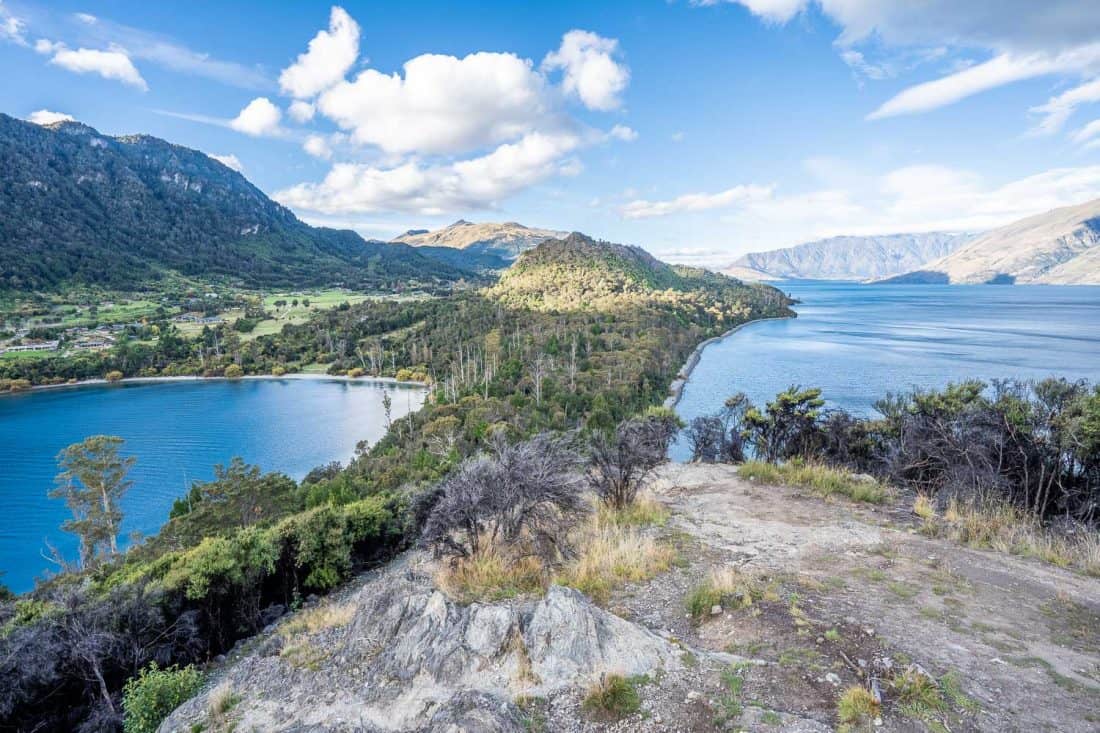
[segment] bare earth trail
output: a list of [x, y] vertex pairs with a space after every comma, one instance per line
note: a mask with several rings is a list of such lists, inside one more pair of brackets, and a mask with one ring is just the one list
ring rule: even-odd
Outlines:
[[[838, 729], [837, 700], [847, 687], [871, 682], [882, 692], [881, 714], [851, 727], [850, 731], [1100, 732], [1100, 580], [1017, 557], [965, 548], [918, 534], [910, 511], [901, 499], [873, 506], [743, 480], [732, 465], [674, 464], [662, 467], [648, 489], [672, 511], [666, 525], [647, 529], [677, 547], [679, 560], [670, 571], [615, 591], [602, 609], [577, 591], [553, 585], [546, 595], [464, 605], [447, 598], [432, 582], [435, 564], [421, 552], [409, 553], [286, 618], [236, 651], [211, 677], [205, 691], [171, 715], [160, 731], [309, 731], [467, 733], [770, 731], [816, 733]], [[581, 706], [589, 686], [611, 672], [631, 677], [639, 694], [638, 710], [619, 720], [602, 719]], [[752, 585], [691, 618], [684, 600], [716, 570], [733, 568]], [[907, 702], [892, 681], [903, 671], [937, 680], [942, 693], [922, 704]]]
[[[885, 657], [896, 670], [909, 659], [938, 678], [952, 672], [967, 699], [922, 723], [899, 712], [884, 686], [884, 730], [1100, 731], [1100, 581], [1031, 560], [969, 549], [914, 533], [907, 510], [825, 501], [791, 488], [758, 485], [738, 477], [734, 466], [681, 463], [665, 468], [651, 488], [672, 511], [670, 524], [691, 564], [615, 598], [620, 612], [649, 627], [662, 627], [688, 645], [711, 651], [729, 651], [769, 662], [746, 670], [743, 700], [834, 725], [837, 692], [860, 679], [856, 669]], [[684, 615], [683, 598], [712, 566], [733, 565], [748, 574], [761, 575], [780, 585], [779, 600], [764, 600], [747, 609], [725, 611], [695, 625]], [[741, 722], [746, 729], [776, 730], [768, 724], [753, 725], [747, 714]], [[839, 685], [821, 681], [830, 672], [839, 678]]]

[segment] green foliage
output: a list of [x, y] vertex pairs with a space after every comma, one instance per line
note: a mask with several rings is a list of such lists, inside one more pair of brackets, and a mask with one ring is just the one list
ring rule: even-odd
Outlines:
[[175, 708], [197, 694], [202, 684], [202, 674], [191, 665], [181, 668], [174, 666], [161, 669], [154, 663], [140, 671], [138, 675], [127, 681], [123, 691], [124, 733], [155, 733], [160, 724]]
[[120, 457], [119, 452], [125, 441], [117, 436], [96, 435], [88, 437], [84, 441], [69, 446], [58, 454], [58, 462], [61, 470], [56, 479], [56, 487], [50, 493], [51, 498], [63, 498], [73, 516], [62, 525], [62, 529], [77, 535], [80, 541], [80, 567], [91, 567], [116, 554], [118, 550], [117, 542], [122, 520], [120, 501], [133, 483], [126, 476], [136, 460], [132, 457]]
[[747, 461], [738, 468], [739, 475], [744, 478], [772, 484], [796, 486], [811, 489], [820, 496], [843, 495], [855, 501], [879, 504], [889, 496], [887, 488], [876, 480], [856, 477], [844, 469], [830, 467], [818, 464], [795, 461], [783, 464], [772, 464], [761, 461]]
[[641, 699], [634, 679], [617, 674], [604, 675], [599, 683], [591, 688], [582, 703], [582, 709], [593, 717], [606, 720], [614, 720], [623, 718], [640, 710]]

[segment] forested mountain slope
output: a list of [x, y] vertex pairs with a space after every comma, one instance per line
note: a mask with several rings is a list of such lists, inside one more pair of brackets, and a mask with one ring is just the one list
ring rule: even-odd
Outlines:
[[198, 280], [234, 280], [246, 285], [308, 286], [313, 285], [385, 286], [411, 278], [427, 282], [453, 281], [465, 274], [406, 245], [367, 242], [353, 232], [310, 227], [268, 197], [237, 172], [201, 152], [142, 135], [110, 137], [75, 121], [42, 126], [0, 115], [0, 290], [46, 290], [78, 284], [129, 290], [174, 274]]

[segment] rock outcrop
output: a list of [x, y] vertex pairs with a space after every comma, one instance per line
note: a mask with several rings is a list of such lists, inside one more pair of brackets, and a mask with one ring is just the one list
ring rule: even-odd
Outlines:
[[[583, 690], [606, 673], [641, 675], [681, 668], [679, 647], [650, 631], [594, 606], [582, 593], [554, 585], [543, 598], [463, 606], [447, 598], [406, 559], [385, 570], [344, 603], [354, 605], [354, 614], [348, 624], [295, 638], [275, 635], [226, 671], [218, 685], [239, 696], [237, 730], [523, 731], [522, 715], [513, 701], [519, 696], [546, 697], [570, 688]], [[211, 691], [183, 705], [161, 725], [162, 733], [184, 732], [209, 721]]]

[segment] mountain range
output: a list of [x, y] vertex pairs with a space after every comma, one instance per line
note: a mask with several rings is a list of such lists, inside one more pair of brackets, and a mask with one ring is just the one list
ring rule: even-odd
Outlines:
[[470, 272], [407, 245], [366, 241], [354, 232], [308, 226], [233, 170], [203, 153], [145, 135], [110, 137], [80, 123], [66, 121], [43, 126], [0, 115], [0, 290], [46, 290], [82, 285], [131, 290], [175, 275], [203, 281], [225, 280], [252, 286], [347, 285], [361, 287], [392, 287], [408, 280], [427, 285], [447, 283], [469, 276]]
[[909, 273], [888, 280], [894, 282], [1056, 284], [1100, 284], [1100, 198], [1079, 205], [1060, 208], [1015, 222], [982, 234], [946, 256], [931, 261]]
[[861, 281], [884, 278], [909, 272], [950, 253], [967, 242], [974, 235], [942, 232], [913, 234], [895, 234], [872, 236], [838, 236], [810, 242], [787, 248], [744, 255], [722, 271], [732, 276], [747, 280], [808, 279]]

